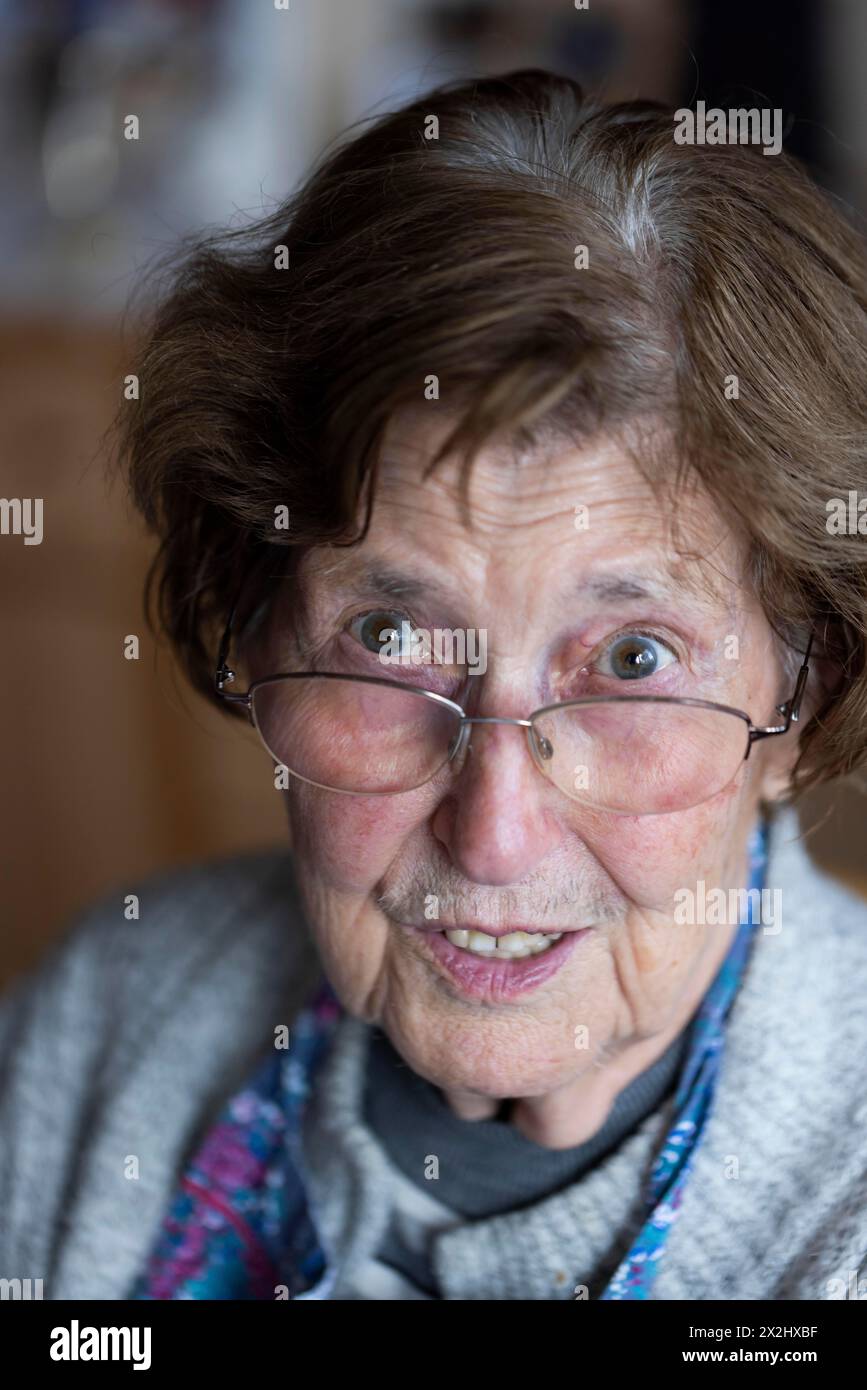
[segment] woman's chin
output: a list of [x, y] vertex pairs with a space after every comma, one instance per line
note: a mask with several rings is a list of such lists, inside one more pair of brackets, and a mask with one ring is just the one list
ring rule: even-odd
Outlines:
[[392, 1044], [411, 1068], [444, 1093], [465, 1094], [499, 1102], [516, 1098], [529, 1098], [545, 1096], [577, 1080], [592, 1065], [586, 1052], [577, 1063], [575, 1050], [557, 1056], [553, 1037], [547, 1047], [538, 1032], [532, 1036], [532, 1056], [526, 1056], [518, 1038], [510, 1046], [502, 1043], [502, 1033], [495, 1039], [483, 1037], [484, 1029], [480, 1025], [480, 1036], [476, 1038], [474, 1047], [467, 1029], [453, 1050], [444, 1052], [441, 1038], [424, 1032], [416, 1036], [401, 1029], [397, 1035], [390, 1035]]

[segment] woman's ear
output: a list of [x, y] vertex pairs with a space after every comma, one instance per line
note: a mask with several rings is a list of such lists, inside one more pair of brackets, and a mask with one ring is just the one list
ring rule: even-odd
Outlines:
[[[788, 733], [762, 742], [756, 750], [762, 758], [761, 787], [760, 797], [769, 804], [788, 800], [791, 794], [791, 776], [798, 757], [801, 733], [840, 681], [840, 671], [834, 662], [822, 655], [814, 640], [808, 658], [809, 672], [800, 699], [797, 722], [793, 722]], [[802, 663], [793, 669], [789, 679], [789, 692], [787, 698], [791, 698], [799, 678]]]
[[787, 801], [791, 795], [791, 776], [797, 757], [797, 725], [793, 725], [789, 734], [778, 738], [765, 740], [756, 751], [760, 753], [762, 762], [759, 784], [761, 801], [769, 805]]

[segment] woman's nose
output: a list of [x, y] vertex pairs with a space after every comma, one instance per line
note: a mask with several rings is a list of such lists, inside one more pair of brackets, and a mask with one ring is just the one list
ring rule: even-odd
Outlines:
[[526, 728], [516, 723], [479, 721], [469, 725], [469, 744], [452, 787], [436, 809], [431, 828], [459, 871], [471, 881], [494, 886], [517, 882], [538, 866], [562, 838], [563, 831], [549, 783], [541, 776], [529, 751]]

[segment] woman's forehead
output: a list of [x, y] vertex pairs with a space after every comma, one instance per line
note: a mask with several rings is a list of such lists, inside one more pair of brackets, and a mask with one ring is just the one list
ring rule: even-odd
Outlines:
[[638, 421], [631, 427], [599, 432], [580, 440], [552, 432], [533, 445], [494, 441], [483, 444], [465, 470], [463, 455], [456, 449], [432, 466], [456, 419], [452, 416], [430, 416], [417, 409], [399, 413], [388, 425], [377, 471], [373, 510], [398, 512], [409, 522], [414, 514], [442, 523], [467, 522], [461, 484], [466, 473], [466, 500], [473, 530], [484, 534], [485, 528], [526, 530], [552, 519], [569, 518], [569, 531], [590, 535], [593, 525], [609, 521], [621, 529], [628, 526], [645, 535], [654, 524], [661, 534], [676, 524], [695, 533], [703, 527], [702, 546], [723, 538], [724, 522], [709, 494], [701, 489], [694, 473], [678, 479], [674, 467], [675, 441], [663, 422]]
[[307, 592], [345, 601], [371, 599], [401, 605], [432, 604], [442, 609], [526, 608], [540, 615], [546, 599], [575, 611], [594, 612], [631, 608], [642, 603], [688, 608], [697, 616], [730, 613], [744, 602], [744, 550], [713, 515], [671, 518], [658, 511], [659, 503], [650, 493], [646, 512], [636, 508], [633, 499], [589, 504], [589, 515], [551, 499], [548, 507], [523, 523], [511, 497], [504, 497], [502, 522], [491, 503], [482, 524], [468, 527], [443, 491], [428, 505], [423, 486], [408, 477], [376, 500], [369, 530], [361, 542], [350, 547], [318, 547], [307, 556], [301, 572]]
[[364, 541], [336, 562], [340, 571], [387, 579], [395, 593], [414, 584], [413, 573], [425, 557], [442, 569], [499, 561], [501, 566], [544, 563], [552, 579], [594, 590], [594, 597], [636, 597], [674, 588], [714, 594], [743, 579], [746, 539], [735, 534], [711, 497], [697, 486], [651, 485], [626, 441], [603, 435], [581, 444], [566, 442], [517, 455], [504, 447], [482, 448], [471, 462], [465, 508], [461, 490], [462, 461], [452, 454], [427, 475], [424, 469], [435, 451], [435, 435], [428, 446], [417, 431], [411, 439], [392, 441], [378, 469], [370, 525]]

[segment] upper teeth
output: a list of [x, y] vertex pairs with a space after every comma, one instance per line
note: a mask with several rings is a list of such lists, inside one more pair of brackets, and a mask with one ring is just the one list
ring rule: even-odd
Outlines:
[[520, 958], [545, 951], [555, 942], [560, 939], [563, 933], [543, 934], [518, 931], [497, 937], [475, 930], [451, 930], [445, 932], [447, 940], [455, 946], [477, 954], [486, 955], [494, 954], [510, 958]]

